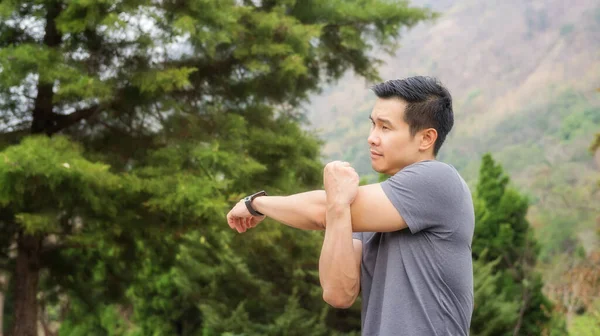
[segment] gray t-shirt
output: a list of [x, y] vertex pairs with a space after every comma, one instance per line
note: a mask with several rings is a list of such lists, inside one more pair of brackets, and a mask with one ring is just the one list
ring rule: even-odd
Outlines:
[[408, 225], [408, 229], [385, 233], [355, 232], [352, 237], [363, 241], [361, 269], [362, 336], [379, 336], [400, 335], [415, 336], [468, 335], [473, 307], [473, 276], [471, 246], [474, 229], [474, 211], [470, 190], [458, 172], [451, 165], [438, 161], [433, 160], [419, 162], [408, 166], [381, 184], [383, 190]]

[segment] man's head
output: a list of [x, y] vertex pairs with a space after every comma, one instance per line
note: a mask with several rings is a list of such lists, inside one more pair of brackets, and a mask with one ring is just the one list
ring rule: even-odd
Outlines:
[[373, 169], [379, 172], [392, 175], [409, 165], [416, 162], [429, 159], [434, 159], [453, 126], [454, 121], [451, 96], [449, 92], [436, 78], [417, 76], [404, 79], [392, 80], [375, 85], [372, 89], [378, 98], [371, 113], [370, 118], [373, 123], [368, 141], [370, 145], [372, 165]]

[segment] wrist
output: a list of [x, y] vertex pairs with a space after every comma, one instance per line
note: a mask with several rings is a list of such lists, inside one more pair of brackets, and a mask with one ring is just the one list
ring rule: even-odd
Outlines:
[[263, 214], [264, 217], [265, 209], [265, 203], [267, 196], [265, 195], [266, 196], [262, 196], [254, 198], [251, 202], [251, 205], [253, 209], [259, 213]]
[[254, 194], [248, 196], [243, 199], [243, 201], [251, 215], [259, 217], [265, 216], [260, 210], [256, 209], [255, 200], [261, 197], [261, 196], [265, 196], [267, 195], [265, 191], [261, 191]]
[[340, 215], [349, 210], [350, 210], [350, 204], [349, 204], [345, 202], [328, 202], [327, 207], [327, 212], [331, 214], [338, 215]]
[[345, 200], [341, 198], [336, 198], [332, 197], [327, 199], [327, 206], [330, 207], [337, 207], [342, 208], [350, 206], [351, 204], [352, 203], [347, 200]]
[[328, 203], [326, 208], [325, 221], [326, 222], [325, 229], [337, 229], [346, 230], [347, 225], [351, 227], [351, 210], [350, 205], [342, 203]]

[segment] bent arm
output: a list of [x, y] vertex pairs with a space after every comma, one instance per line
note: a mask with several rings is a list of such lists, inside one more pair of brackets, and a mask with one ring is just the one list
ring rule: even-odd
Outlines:
[[387, 196], [383, 190], [380, 183], [376, 183], [359, 187], [357, 196], [351, 206], [352, 227], [354, 232], [389, 232], [401, 230], [407, 228], [406, 222]]
[[319, 276], [321, 285], [323, 289], [323, 299], [332, 306], [336, 308], [348, 308], [355, 302], [360, 290], [360, 269], [362, 254], [362, 242], [359, 240], [354, 240], [352, 236], [351, 211], [349, 205], [328, 205], [326, 214], [327, 224], [324, 240], [319, 261]]
[[[254, 208], [265, 215], [291, 227], [308, 230], [325, 230], [327, 203], [325, 190], [317, 190], [286, 196], [264, 196], [256, 198], [252, 203]], [[387, 232], [400, 230], [407, 227], [405, 221], [385, 194], [380, 184], [376, 183], [359, 187], [358, 193], [350, 208], [351, 214], [352, 232]]]

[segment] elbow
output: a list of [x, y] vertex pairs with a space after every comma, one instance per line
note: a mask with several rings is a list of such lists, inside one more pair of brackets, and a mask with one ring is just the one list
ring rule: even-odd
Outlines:
[[313, 221], [318, 230], [325, 230], [326, 228], [326, 208], [323, 206], [318, 209], [318, 211], [315, 211], [315, 213], [313, 217]]
[[356, 298], [355, 294], [354, 296], [343, 293], [338, 293], [330, 291], [324, 290], [323, 293], [323, 300], [333, 307], [340, 309], [349, 309], [354, 303]]
[[319, 201], [314, 203], [312, 209], [312, 218], [314, 223], [318, 230], [325, 230], [326, 226], [326, 212], [327, 208], [326, 195], [324, 190], [319, 192], [318, 197]]
[[314, 221], [315, 225], [316, 226], [318, 230], [325, 230], [326, 228], [326, 220], [324, 215], [322, 216], [317, 216]]

